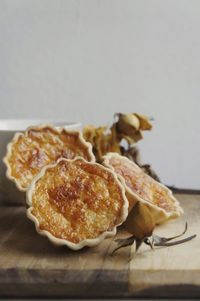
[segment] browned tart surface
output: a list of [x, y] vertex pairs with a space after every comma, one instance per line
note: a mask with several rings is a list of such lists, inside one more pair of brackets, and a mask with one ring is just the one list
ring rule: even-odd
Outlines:
[[174, 200], [170, 194], [168, 189], [161, 185], [149, 176], [143, 172], [143, 170], [133, 162], [121, 156], [116, 155], [112, 155], [108, 160], [108, 164], [113, 167], [114, 171], [119, 175], [123, 177], [126, 185], [131, 191], [139, 196], [146, 201], [155, 205], [163, 209], [167, 212], [170, 212], [176, 209], [174, 202]]
[[11, 152], [7, 158], [8, 163], [10, 167], [11, 172], [11, 176], [18, 182], [23, 189], [26, 189], [30, 184], [34, 176], [40, 171], [42, 167], [54, 162], [61, 157], [72, 159], [77, 156], [81, 156], [87, 160], [91, 161], [91, 155], [89, 151], [88, 146], [82, 142], [79, 136], [78, 132], [72, 132], [63, 130], [59, 132], [48, 126], [41, 128], [34, 128], [27, 131], [26, 134], [21, 134], [17, 139], [12, 145]]
[[74, 161], [61, 160], [56, 166], [47, 169], [45, 173], [36, 183], [32, 193], [32, 206], [31, 213], [35, 216], [39, 223], [39, 229], [48, 231], [55, 237], [65, 239], [77, 243], [85, 239], [90, 239], [98, 237], [102, 233], [108, 230], [112, 230], [119, 218], [124, 204], [124, 196], [121, 187], [113, 174], [97, 164], [92, 164], [78, 159]]

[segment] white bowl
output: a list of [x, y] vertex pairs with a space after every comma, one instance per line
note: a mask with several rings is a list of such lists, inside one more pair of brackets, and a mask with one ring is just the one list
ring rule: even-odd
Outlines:
[[26, 195], [18, 190], [13, 182], [7, 179], [5, 175], [6, 171], [6, 167], [4, 163], [3, 164], [3, 159], [6, 153], [7, 144], [11, 141], [13, 137], [16, 132], [21, 132], [25, 131], [27, 127], [44, 124], [52, 124], [58, 127], [63, 127], [69, 129], [80, 129], [81, 125], [80, 123], [73, 123], [62, 121], [34, 119], [6, 119], [2, 120], [1, 118], [0, 123], [0, 203], [13, 204], [23, 204], [25, 196]]

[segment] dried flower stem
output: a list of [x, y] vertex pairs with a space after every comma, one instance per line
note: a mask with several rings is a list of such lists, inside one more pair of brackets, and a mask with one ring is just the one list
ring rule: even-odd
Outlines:
[[167, 237], [161, 237], [157, 235], [153, 234], [149, 237], [144, 237], [143, 239], [139, 239], [134, 236], [134, 235], [129, 237], [125, 239], [117, 239], [116, 242], [118, 243], [118, 247], [117, 248], [113, 250], [112, 254], [113, 254], [118, 250], [121, 248], [133, 245], [133, 243], [136, 243], [136, 247], [135, 252], [137, 252], [143, 242], [144, 243], [149, 246], [150, 246], [152, 250], [155, 247], [167, 247], [176, 245], [184, 243], [189, 241], [195, 238], [198, 235], [192, 235], [183, 239], [174, 241], [175, 242], [169, 242], [184, 235], [187, 232], [188, 226], [187, 222], [186, 222], [184, 231], [178, 235], [166, 238]]

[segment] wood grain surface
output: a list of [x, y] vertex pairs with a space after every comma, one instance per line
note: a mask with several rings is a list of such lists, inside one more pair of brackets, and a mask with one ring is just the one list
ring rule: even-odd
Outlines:
[[[67, 297], [71, 298], [90, 297], [96, 298], [111, 297], [146, 297], [159, 298], [164, 297], [183, 298], [200, 298], [200, 195], [176, 194], [177, 198], [181, 201], [185, 214], [182, 218], [163, 225], [157, 228], [155, 233], [168, 236], [178, 233], [183, 230], [185, 221], [188, 221], [189, 227], [187, 235], [198, 234], [194, 240], [182, 245], [151, 250], [146, 246], [142, 246], [136, 257], [130, 261], [131, 248], [129, 247], [120, 250], [112, 257], [111, 252], [116, 247], [115, 238], [107, 239], [95, 248], [86, 248], [80, 251], [71, 251], [65, 247], [55, 247], [44, 237], [39, 236], [35, 231], [33, 223], [26, 218], [24, 207], [0, 206], [0, 297]], [[121, 238], [129, 236], [124, 230], [120, 229], [117, 236]]]

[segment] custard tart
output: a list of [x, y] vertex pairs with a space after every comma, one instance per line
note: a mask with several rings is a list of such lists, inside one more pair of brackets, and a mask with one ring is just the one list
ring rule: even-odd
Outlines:
[[104, 238], [116, 235], [116, 227], [124, 222], [128, 213], [128, 201], [125, 195], [125, 190], [115, 174], [109, 169], [97, 163], [88, 162], [82, 158], [78, 157], [73, 160], [64, 159], [60, 159], [54, 164], [44, 167], [38, 175], [33, 180], [26, 194], [28, 207], [27, 211], [27, 215], [35, 224], [36, 229], [39, 234], [46, 236], [56, 245], [65, 245], [74, 250], [78, 250], [86, 246], [94, 246], [100, 243]]
[[4, 161], [7, 167], [7, 177], [15, 183], [20, 191], [26, 191], [32, 180], [44, 166], [55, 162], [61, 157], [69, 159], [72, 159], [78, 156], [82, 157], [89, 161], [95, 161], [95, 158], [92, 152], [92, 148], [91, 144], [85, 141], [80, 131], [72, 131], [61, 128], [57, 128], [50, 125], [45, 125], [41, 126], [28, 128], [25, 133], [16, 133], [12, 141], [8, 144], [7, 151]]
[[129, 213], [131, 210], [138, 201], [148, 206], [156, 224], [161, 223], [169, 219], [179, 217], [183, 213], [183, 209], [181, 207], [179, 203], [168, 188], [162, 184], [158, 182], [145, 173], [141, 168], [132, 161], [127, 158], [116, 153], [108, 153], [104, 158], [103, 164], [108, 167], [117, 174], [119, 178], [125, 187], [127, 197], [129, 201]]

